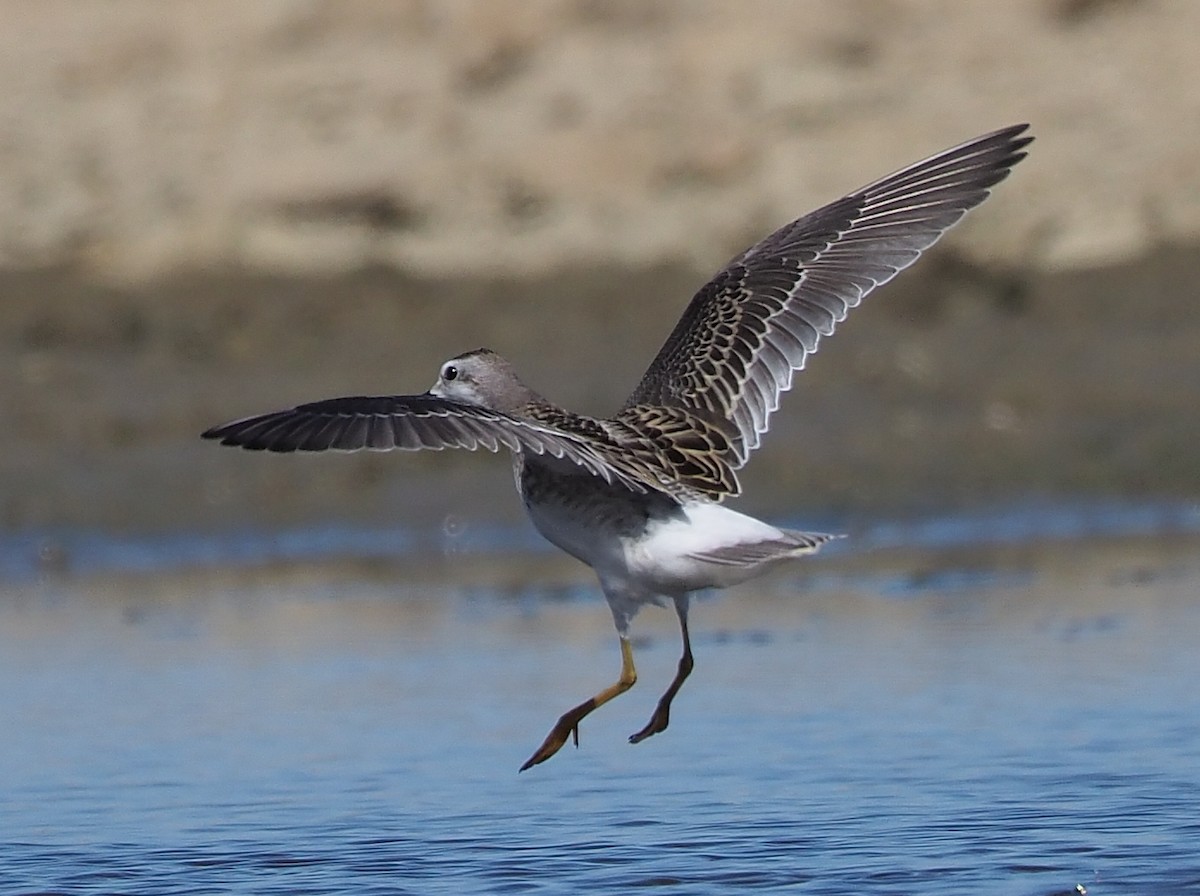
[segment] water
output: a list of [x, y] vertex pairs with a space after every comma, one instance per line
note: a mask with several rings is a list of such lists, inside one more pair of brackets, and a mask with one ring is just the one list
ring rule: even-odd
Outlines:
[[[529, 528], [471, 522], [449, 515], [436, 533], [427, 525], [364, 528], [337, 524], [265, 531], [233, 528], [219, 531], [127, 534], [67, 528], [31, 530], [5, 534], [0, 540], [0, 581], [27, 581], [55, 568], [88, 575], [113, 572], [166, 573], [199, 565], [250, 566], [282, 561], [336, 560], [340, 558], [389, 559], [404, 555], [440, 553], [552, 553], [556, 550]], [[849, 528], [853, 530], [851, 545], [836, 541], [822, 548], [823, 557], [849, 546], [856, 551], [898, 547], [924, 549], [1120, 537], [1200, 534], [1200, 503], [1177, 501], [1019, 501], [1008, 505], [917, 519], [876, 522], [865, 527], [839, 521], [804, 519], [778, 522], [795, 528], [844, 533]], [[454, 487], [452, 479], [426, 485], [442, 494]]]
[[1193, 538], [1064, 542], [1037, 553], [959, 567], [922, 548], [883, 563], [869, 557], [817, 564], [698, 603], [692, 618], [698, 667], [677, 700], [670, 730], [634, 747], [624, 740], [642, 725], [673, 672], [678, 648], [672, 613], [650, 610], [637, 619], [639, 685], [583, 722], [580, 744], [527, 773], [516, 773], [560, 712], [614, 678], [620, 661], [606, 608], [587, 587], [545, 588], [538, 564], [497, 574], [504, 585], [331, 568], [45, 578], [0, 590], [0, 893], [414, 893], [714, 892], [1059, 894], [1200, 893], [1200, 568]]

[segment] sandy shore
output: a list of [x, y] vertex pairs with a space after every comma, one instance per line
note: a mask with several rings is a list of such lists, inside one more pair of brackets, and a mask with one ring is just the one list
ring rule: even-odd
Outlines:
[[545, 274], [565, 266], [642, 266], [666, 261], [706, 267], [779, 222], [937, 149], [1014, 121], [1032, 121], [1040, 137], [1036, 158], [955, 241], [973, 259], [1055, 269], [1128, 261], [1163, 245], [1200, 240], [1200, 198], [1194, 158], [1200, 135], [1199, 6], [1186, 0], [1018, 0], [990, 4], [916, 0], [900, 3], [529, 0], [310, 2], [167, 4], [143, 0], [108, 5], [48, 0], [7, 4], [0, 42], [2, 149], [0, 265], [76, 265], [105, 277], [138, 279], [190, 267], [327, 273], [383, 263], [426, 276]]

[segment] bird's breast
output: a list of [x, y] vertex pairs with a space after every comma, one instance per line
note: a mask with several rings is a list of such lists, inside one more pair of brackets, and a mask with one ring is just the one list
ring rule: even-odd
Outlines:
[[623, 541], [642, 536], [653, 517], [672, 513], [678, 505], [668, 496], [656, 493], [640, 494], [616, 484], [610, 484], [570, 463], [540, 458], [526, 458], [518, 455], [515, 464], [515, 475], [524, 506], [535, 527], [549, 542], [597, 570], [621, 556]]

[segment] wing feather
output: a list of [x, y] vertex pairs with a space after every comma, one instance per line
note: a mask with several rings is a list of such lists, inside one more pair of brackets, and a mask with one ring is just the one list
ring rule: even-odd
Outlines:
[[648, 415], [647, 408], [662, 406], [690, 412], [728, 430], [730, 455], [722, 460], [734, 471], [742, 466], [765, 432], [782, 393], [791, 387], [794, 374], [865, 296], [913, 263], [970, 209], [979, 204], [1025, 155], [1027, 125], [1018, 125], [987, 134], [894, 173], [782, 227], [735, 258], [697, 293], [622, 410], [631, 422]]
[[480, 406], [457, 402], [428, 394], [408, 396], [349, 397], [304, 404], [291, 409], [241, 419], [208, 429], [202, 437], [250, 450], [274, 452], [388, 450], [440, 450], [448, 448], [527, 451], [563, 459], [611, 483], [619, 483], [640, 492], [659, 487], [657, 480], [639, 479], [611, 445], [596, 439], [594, 433], [571, 431], [569, 415], [546, 415], [548, 419], [516, 416]]

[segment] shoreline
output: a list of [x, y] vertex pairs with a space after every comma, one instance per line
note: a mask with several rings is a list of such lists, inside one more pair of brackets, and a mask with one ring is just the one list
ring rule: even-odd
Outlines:
[[[325, 526], [304, 529], [176, 533], [140, 537], [88, 531], [28, 532], [9, 536], [0, 557], [0, 591], [16, 594], [91, 592], [133, 595], [153, 582], [152, 594], [285, 586], [322, 587], [379, 585], [417, 596], [430, 587], [511, 595], [531, 589], [557, 599], [593, 588], [593, 573], [540, 539], [530, 527], [467, 527], [458, 531], [429, 531], [414, 527], [370, 530]], [[787, 581], [822, 590], [879, 579], [916, 592], [1000, 583], [1013, 575], [1128, 567], [1130, 580], [1151, 579], [1200, 555], [1200, 503], [1138, 506], [1046, 505], [934, 518], [888, 519], [849, 532], [814, 556], [769, 576], [757, 590], [771, 591]]]

